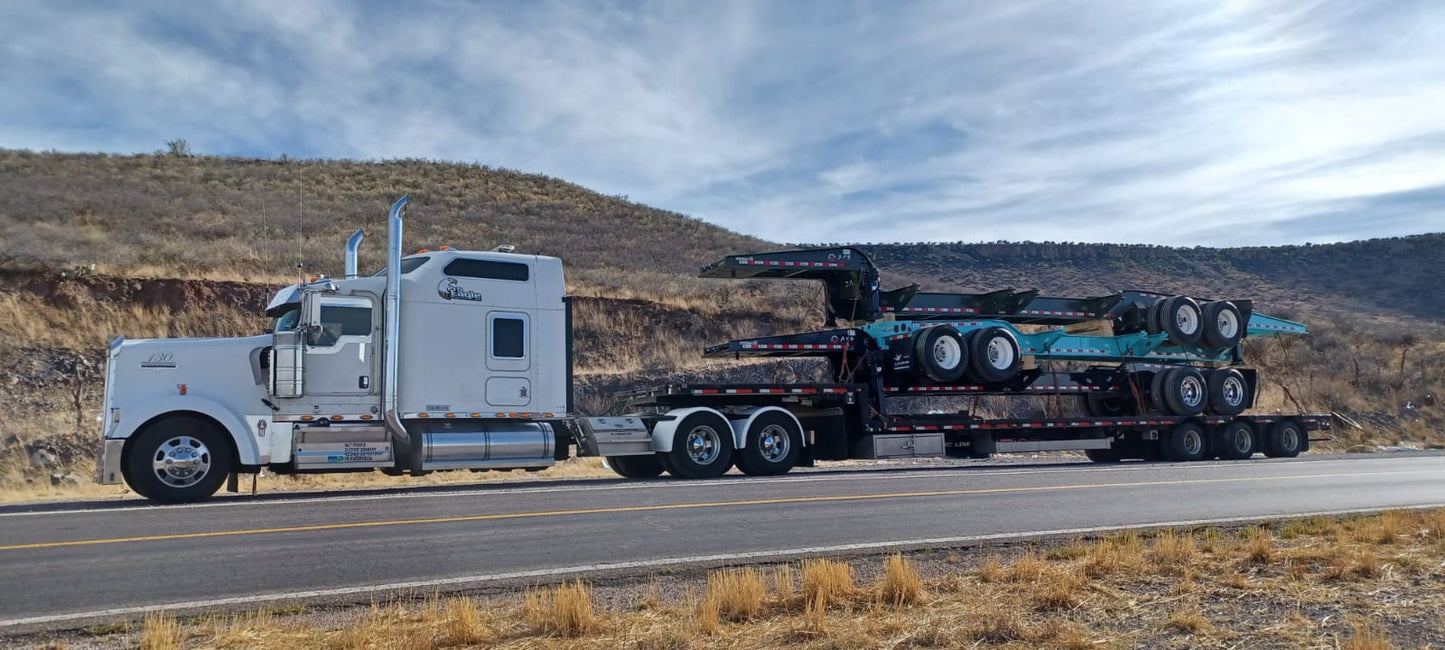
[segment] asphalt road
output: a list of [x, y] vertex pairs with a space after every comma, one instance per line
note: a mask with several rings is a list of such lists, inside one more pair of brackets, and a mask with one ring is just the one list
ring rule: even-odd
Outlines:
[[1030, 535], [1077, 534], [1096, 529], [1445, 504], [1445, 454], [1386, 455], [1168, 464], [989, 466], [935, 470], [813, 472], [774, 478], [728, 478], [712, 481], [566, 481], [526, 486], [488, 485], [441, 490], [396, 490], [329, 496], [221, 499], [205, 505], [164, 507], [100, 504], [0, 508], [0, 632], [70, 626], [94, 618], [134, 616], [147, 608], [217, 609], [288, 598], [369, 601], [380, 591], [470, 588], [497, 582], [544, 582], [572, 572], [648, 572], [666, 565], [763, 561], [814, 554], [935, 546], [966, 546], [979, 541]]

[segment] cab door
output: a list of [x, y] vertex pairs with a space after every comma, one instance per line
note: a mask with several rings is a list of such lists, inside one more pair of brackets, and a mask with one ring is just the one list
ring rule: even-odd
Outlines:
[[306, 335], [304, 390], [306, 395], [367, 395], [376, 393], [375, 373], [378, 347], [375, 338], [378, 327], [375, 318], [377, 313], [372, 299], [366, 297], [346, 296], [319, 296], [319, 306], [311, 317], [313, 325]]

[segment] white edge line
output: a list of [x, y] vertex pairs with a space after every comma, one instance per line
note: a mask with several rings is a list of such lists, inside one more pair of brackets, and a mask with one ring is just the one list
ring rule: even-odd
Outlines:
[[1445, 503], [1392, 506], [1147, 523], [963, 536], [780, 549], [717, 555], [667, 558], [652, 560], [606, 563], [570, 567], [499, 573], [304, 591], [285, 592], [153, 605], [128, 607], [6, 620], [0, 620], [0, 628], [132, 615], [146, 613], [211, 608], [289, 600], [300, 600], [466, 584], [484, 584], [502, 581], [695, 564], [745, 564], [747, 560], [763, 559], [783, 561], [805, 556], [916, 547], [924, 548], [983, 542], [1157, 528], [1165, 528], [1369, 513], [1391, 510], [1419, 510], [1445, 507]]
[[[263, 500], [244, 499], [240, 497], [203, 503], [160, 505], [142, 505], [64, 510], [44, 510], [0, 513], [0, 519], [8, 518], [144, 511], [157, 512], [190, 509], [328, 503], [375, 500], [440, 498], [581, 491], [619, 490], [698, 486], [718, 486], [742, 484], [809, 482], [880, 480], [903, 478], [947, 478], [953, 473], [942, 470], [990, 467], [985, 465], [961, 465], [956, 467], [902, 468], [897, 471], [835, 469], [826, 476], [795, 475], [783, 477], [733, 477], [721, 479], [687, 480], [653, 479], [640, 482], [602, 477], [591, 479], [553, 479], [560, 481], [618, 480], [618, 485], [561, 485], [541, 487], [516, 486], [497, 489], [478, 489], [500, 484], [481, 482], [457, 485], [457, 489], [433, 492], [387, 493], [352, 495], [328, 495], [323, 491], [309, 497], [284, 499], [285, 495], [306, 494], [310, 492], [270, 492], [257, 496], [276, 497]], [[1130, 472], [1167, 467], [1172, 471], [1187, 470], [1200, 471], [1222, 467], [1249, 467], [1232, 460], [1202, 463], [1179, 463], [1164, 465], [1153, 463], [1119, 467], [1093, 467], [1084, 471], [1100, 473]], [[1004, 476], [1065, 473], [1081, 470], [1078, 466], [1056, 468], [1004, 469], [987, 472], [987, 476]], [[1300, 462], [1319, 463], [1354, 463], [1358, 459], [1306, 459]], [[436, 486], [418, 485], [398, 485], [393, 487], [361, 489], [401, 490]], [[67, 503], [62, 501], [14, 505], [39, 507]], [[1430, 457], [1402, 458], [1401, 460], [1417, 460]], [[1266, 467], [1262, 462], [1254, 467]]]

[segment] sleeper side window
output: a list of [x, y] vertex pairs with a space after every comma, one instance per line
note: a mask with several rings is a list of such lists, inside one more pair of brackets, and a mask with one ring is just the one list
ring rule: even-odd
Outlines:
[[500, 261], [459, 258], [452, 261], [443, 269], [443, 273], [450, 276], [526, 282], [530, 279], [529, 266], [523, 263], [505, 262]]
[[525, 316], [519, 315], [494, 315], [491, 319], [491, 357], [499, 359], [520, 359], [525, 358], [527, 349], [526, 324]]

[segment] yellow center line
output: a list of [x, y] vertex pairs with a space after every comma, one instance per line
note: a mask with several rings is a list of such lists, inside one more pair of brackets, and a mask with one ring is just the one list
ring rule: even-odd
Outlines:
[[[442, 517], [352, 522], [281, 527], [166, 534], [143, 536], [34, 543], [0, 546], [0, 551], [22, 550], [187, 539], [319, 531], [345, 529], [565, 516], [785, 504], [857, 501], [888, 499], [1096, 489], [1271, 481], [1409, 474], [1423, 471], [1376, 472], [1173, 480], [1045, 486], [1027, 486], [845, 495], [829, 495], [708, 502], [628, 506], [452, 516]], [[1433, 470], [1425, 473], [1439, 474]]]

